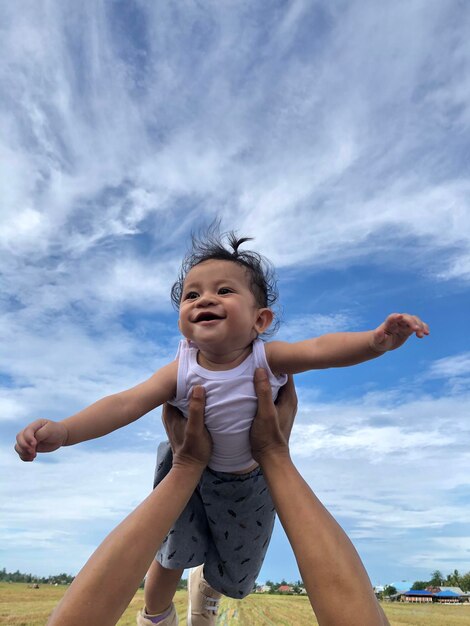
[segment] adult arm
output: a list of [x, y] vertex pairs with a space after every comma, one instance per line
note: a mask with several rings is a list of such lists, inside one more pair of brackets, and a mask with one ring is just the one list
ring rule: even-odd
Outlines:
[[204, 423], [204, 389], [195, 386], [190, 404], [188, 420], [174, 419], [164, 421], [168, 435], [173, 444], [174, 455], [172, 468], [164, 479], [155, 489], [100, 545], [79, 573], [48, 621], [49, 626], [114, 626], [128, 605], [144, 577], [157, 550], [174, 522], [181, 513], [194, 490], [210, 457], [212, 444]]
[[293, 549], [311, 605], [321, 626], [389, 626], [389, 623], [375, 597], [371, 584], [360, 558], [351, 542], [343, 530], [318, 499], [296, 469], [290, 457], [288, 445], [289, 436], [295, 414], [295, 390], [291, 378], [287, 384], [276, 408], [273, 404], [269, 382], [265, 370], [256, 370], [255, 385], [258, 398], [258, 410], [250, 433], [253, 457], [260, 463], [278, 515]]

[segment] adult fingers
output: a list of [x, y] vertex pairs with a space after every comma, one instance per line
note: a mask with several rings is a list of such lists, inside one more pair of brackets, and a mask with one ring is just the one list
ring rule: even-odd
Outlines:
[[165, 402], [162, 409], [162, 419], [172, 451], [174, 452], [183, 444], [186, 424], [186, 420], [177, 408]]
[[298, 404], [298, 400], [294, 383], [293, 376], [289, 375], [286, 383], [280, 390], [278, 395], [278, 399], [276, 403], [277, 407], [288, 406], [295, 416], [297, 412]]
[[209, 433], [204, 424], [205, 394], [204, 388], [200, 386], [195, 386], [192, 392], [188, 409], [188, 418], [185, 422], [184, 442], [174, 459], [174, 463], [185, 464], [189, 462], [192, 466], [196, 463], [199, 468], [207, 466], [212, 452], [212, 441]]
[[197, 384], [193, 389], [189, 404], [187, 430], [191, 433], [196, 433], [201, 431], [204, 427], [205, 394], [205, 388]]
[[289, 376], [286, 384], [280, 390], [276, 404], [279, 422], [280, 427], [287, 441], [289, 441], [290, 435], [296, 414], [297, 413], [298, 401], [294, 383], [292, 376]]
[[256, 418], [260, 418], [264, 419], [271, 418], [276, 418], [277, 414], [275, 406], [272, 399], [272, 395], [271, 386], [266, 371], [260, 367], [255, 370], [254, 381], [255, 390], [258, 400], [258, 406]]
[[181, 413], [177, 408], [170, 404], [165, 403], [162, 408], [162, 419], [165, 429], [168, 435], [168, 430], [176, 420], [180, 419], [184, 419]]

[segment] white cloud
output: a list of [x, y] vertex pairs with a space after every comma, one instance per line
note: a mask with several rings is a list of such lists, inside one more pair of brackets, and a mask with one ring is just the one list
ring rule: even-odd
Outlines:
[[355, 325], [356, 319], [351, 314], [339, 312], [330, 315], [320, 314], [311, 314], [290, 318], [287, 322], [283, 322], [280, 329], [278, 337], [280, 340], [292, 342], [297, 341], [327, 333], [337, 332], [350, 330], [351, 326]]
[[[391, 3], [379, 10], [372, 1], [337, 4], [296, 2], [275, 11], [268, 3], [185, 5], [174, 10], [161, 3], [134, 3], [128, 23], [117, 3], [60, 2], [3, 3], [1, 25], [0, 173], [1, 359], [6, 382], [0, 396], [0, 419], [7, 430], [52, 409], [61, 416], [97, 398], [140, 381], [173, 356], [178, 332], [171, 319], [168, 292], [193, 227], [220, 214], [224, 226], [256, 237], [255, 247], [293, 274], [292, 287], [301, 271], [349, 267], [355, 263], [390, 272], [396, 269], [436, 282], [470, 278], [470, 190], [465, 169], [470, 111], [468, 15], [461, 11], [456, 21], [454, 4], [437, 2]], [[344, 402], [324, 402], [321, 391], [300, 387], [301, 409], [292, 438], [298, 465], [359, 541], [399, 536], [403, 542], [411, 529], [443, 528], [452, 518], [468, 515], [468, 504], [453, 505], [451, 491], [466, 483], [469, 355], [463, 342], [461, 353], [436, 360], [407, 393], [390, 387]], [[117, 489], [116, 467], [137, 467], [137, 474], [122, 476], [123, 482], [150, 484], [142, 463], [154, 463], [120, 449], [108, 458], [105, 443], [99, 452], [66, 451], [56, 463], [11, 466], [12, 483], [30, 497], [23, 514], [16, 491], [3, 494], [13, 526], [22, 518], [21, 547], [32, 541], [74, 545], [83, 556], [96, 540], [82, 540], [73, 524], [75, 516], [91, 526], [94, 513], [113, 522], [144, 493]], [[353, 301], [349, 311], [293, 317], [279, 335], [289, 340], [348, 328], [359, 321]], [[54, 497], [38, 498], [33, 485], [46, 495], [50, 484], [65, 501], [56, 526], [37, 529], [54, 505]], [[143, 421], [132, 434], [144, 448], [163, 431]], [[408, 557], [396, 547], [403, 563], [419, 564], [410, 540]], [[447, 383], [445, 394], [423, 393], [440, 379]], [[102, 476], [116, 477], [112, 486]], [[9, 530], [4, 541], [15, 542]]]
[[[93, 451], [87, 444], [74, 448], [66, 448], [33, 463], [22, 463], [10, 449], [2, 449], [0, 457], [1, 475], [8, 480], [2, 481], [2, 526], [0, 530], [0, 544], [15, 548], [2, 556], [8, 570], [20, 569], [42, 575], [48, 575], [58, 571], [77, 572], [105, 535], [148, 495], [152, 486], [157, 438], [154, 442], [154, 446], [132, 452], [112, 447], [110, 451], [101, 450]], [[139, 427], [128, 427], [129, 438], [135, 437]], [[160, 426], [160, 435], [161, 439], [163, 430]]]
[[[151, 451], [100, 450], [96, 451], [90, 450], [90, 445], [76, 448], [65, 448], [32, 463], [22, 463], [11, 450], [2, 450], [2, 468], [4, 476], [10, 476], [9, 483], [3, 487], [5, 502], [3, 520], [7, 527], [19, 529], [23, 537], [39, 527], [43, 536], [48, 536], [42, 524], [47, 523], [47, 527], [52, 535], [61, 531], [69, 522], [73, 522], [74, 532], [78, 532], [80, 525], [85, 521], [121, 518], [140, 502], [151, 490], [156, 455]], [[164, 436], [160, 427], [160, 440]], [[16, 497], [21, 492], [21, 498]]]
[[3, 389], [0, 392], [0, 420], [16, 420], [23, 417], [27, 411], [26, 404], [20, 401], [15, 390]]
[[466, 542], [464, 550], [457, 548], [450, 543], [446, 546], [439, 546], [434, 542], [430, 542], [429, 550], [425, 551], [411, 552], [404, 557], [403, 561], [406, 565], [420, 568], [424, 571], [430, 573], [438, 569], [444, 573], [448, 573], [452, 572], [458, 567], [462, 573], [468, 572], [468, 553], [470, 550], [470, 543]]
[[371, 463], [380, 463], [384, 455], [429, 447], [447, 445], [455, 442], [453, 437], [443, 435], [438, 430], [432, 430], [425, 432], [407, 432], [397, 427], [372, 428], [374, 427], [351, 428], [345, 427], [341, 433], [329, 432], [325, 426], [311, 425], [297, 429], [301, 432], [294, 431], [292, 445], [296, 454], [305, 457], [312, 457], [318, 450], [326, 454], [350, 454], [351, 450], [356, 454], [366, 454]]
[[[317, 398], [311, 405], [306, 395], [301, 395], [299, 413], [291, 436], [291, 451], [300, 471], [323, 502], [340, 520], [353, 540], [357, 542], [364, 557], [374, 560], [378, 542], [394, 554], [394, 561], [404, 572], [408, 568], [428, 568], [433, 553], [437, 564], [446, 556], [446, 569], [454, 562], [465, 569], [467, 557], [457, 549], [456, 545], [467, 545], [465, 538], [450, 543], [448, 550], [436, 540], [454, 523], [463, 522], [470, 516], [470, 504], [465, 496], [457, 498], [458, 493], [466, 494], [470, 485], [468, 470], [470, 457], [464, 442], [468, 440], [470, 427], [466, 418], [470, 407], [470, 398], [465, 392], [429, 397], [422, 395], [414, 385], [413, 393], [403, 396], [398, 389], [382, 394], [378, 392], [366, 394], [360, 399], [326, 403]], [[426, 537], [426, 545], [430, 547], [428, 557], [420, 563], [416, 553], [422, 556], [413, 533]]]
[[438, 360], [433, 363], [427, 375], [432, 378], [440, 378], [451, 379], [462, 376], [470, 376], [470, 352], [446, 357]]
[[[346, 404], [333, 403], [311, 406], [301, 403], [299, 418], [292, 435], [292, 452], [297, 465], [312, 487], [334, 514], [347, 521], [347, 529], [354, 540], [363, 542], [400, 537], [403, 542], [411, 530], [434, 532], [470, 514], [469, 503], [452, 503], [453, 490], [470, 485], [465, 469], [470, 461], [468, 453], [459, 443], [468, 438], [468, 425], [465, 419], [469, 405], [469, 397], [437, 398], [433, 403], [426, 397], [396, 404], [391, 393], [382, 406], [378, 395]], [[5, 523], [20, 530], [20, 545], [25, 545], [32, 525], [39, 525], [49, 518], [54, 501], [60, 500], [62, 506], [48, 525], [51, 540], [66, 527], [67, 533], [75, 535], [80, 524], [95, 519], [118, 520], [146, 494], [154, 465], [154, 452], [132, 452], [118, 449], [111, 445], [113, 452], [85, 450], [81, 447], [63, 449], [53, 462], [21, 464], [11, 452], [3, 454], [3, 474], [15, 477], [4, 485], [2, 497], [7, 504]], [[141, 441], [163, 437], [163, 430], [144, 424], [135, 426], [134, 436]], [[373, 419], [385, 415], [394, 422], [394, 426], [372, 427]], [[431, 405], [436, 417], [431, 428], [427, 425]], [[412, 558], [402, 557], [402, 564], [412, 564]], [[14, 498], [16, 492], [24, 494], [20, 502]], [[46, 546], [49, 535], [43, 532], [42, 540]], [[447, 453], [453, 449], [451, 460]], [[455, 427], [448, 428], [451, 420]]]
[[[64, 33], [63, 11], [49, 6], [47, 21], [31, 5], [18, 23], [11, 19], [12, 32], [4, 45], [5, 51], [33, 82], [22, 82], [25, 122], [32, 129], [39, 152], [30, 162], [39, 186], [24, 188], [17, 168], [26, 169], [15, 109], [10, 111], [10, 125], [16, 129], [5, 148], [20, 158], [9, 160], [8, 189], [18, 180], [18, 191], [11, 209], [15, 215], [18, 204], [35, 219], [28, 220], [29, 250], [35, 240], [45, 252], [56, 244], [81, 256], [108, 237], [131, 236], [139, 232], [146, 217], [174, 208], [179, 200], [195, 196], [204, 200], [199, 210], [210, 216], [218, 209], [232, 225], [236, 210], [239, 226], [256, 235], [258, 243], [279, 265], [341, 263], [372, 254], [393, 254], [398, 241], [407, 246], [407, 239], [420, 239], [421, 255], [413, 260], [427, 263], [438, 247], [447, 257], [448, 272], [439, 269], [439, 276], [465, 276], [469, 253], [468, 186], [457, 174], [439, 183], [403, 167], [392, 182], [384, 181], [384, 174], [400, 159], [405, 163], [416, 148], [416, 134], [402, 133], [396, 143], [396, 128], [407, 115], [421, 123], [416, 128], [425, 135], [420, 107], [409, 98], [421, 84], [424, 94], [432, 93], [432, 85], [423, 81], [422, 66], [434, 60], [433, 73], [457, 90], [435, 38], [445, 13], [441, 8], [405, 7], [387, 8], [387, 20], [368, 6], [353, 5], [340, 19], [333, 9], [324, 10], [327, 46], [302, 60], [296, 54], [296, 39], [310, 19], [315, 25], [315, 10], [297, 2], [281, 18], [266, 45], [273, 54], [272, 67], [264, 62], [255, 70], [260, 80], [257, 92], [240, 90], [235, 101], [230, 98], [230, 86], [213, 69], [230, 58], [229, 68], [236, 74], [247, 60], [234, 56], [227, 43], [240, 37], [248, 54], [259, 33], [246, 29], [233, 8], [226, 17], [214, 12], [220, 31], [208, 36], [203, 66], [184, 63], [178, 49], [191, 22], [201, 18], [194, 6], [187, 15], [175, 14], [173, 35], [167, 42], [168, 65], [162, 63], [162, 20], [167, 17], [165, 9], [142, 8], [149, 31], [156, 35], [147, 54], [148, 77], [138, 99], [133, 96], [131, 80], [137, 69], [119, 55], [111, 24], [102, 8], [90, 3], [70, 14], [76, 38], [85, 44], [81, 70]], [[179, 127], [168, 104], [185, 83], [187, 92]], [[164, 140], [154, 143], [144, 124], [146, 119], [157, 125], [160, 114]], [[20, 229], [3, 233], [17, 251], [27, 245]], [[469, 58], [457, 29], [455, 64]], [[406, 96], [384, 125], [383, 116], [405, 86]], [[91, 202], [85, 231], [77, 232], [77, 218]], [[121, 189], [115, 202], [104, 201], [103, 190]], [[286, 31], [292, 34], [283, 64], [276, 53], [286, 45]], [[81, 89], [81, 71], [89, 72], [89, 89]], [[377, 59], [370, 58], [371, 37], [381, 52]], [[24, 43], [24, 29], [36, 33], [28, 44]], [[440, 33], [443, 45], [449, 45], [449, 30]], [[391, 54], [405, 43], [406, 56]], [[346, 37], [349, 43], [347, 52], [337, 45]], [[359, 74], [366, 58], [369, 73]], [[392, 24], [397, 28], [396, 37], [388, 36]], [[223, 115], [230, 101], [231, 118]], [[276, 83], [268, 81], [275, 67]], [[273, 112], [263, 124], [266, 109]], [[130, 284], [121, 285], [123, 296]], [[458, 247], [449, 256], [448, 246]]]
[[115, 323], [106, 327], [105, 323], [89, 329], [67, 319], [30, 320], [4, 316], [2, 326], [3, 331], [0, 352], [3, 374], [11, 378], [10, 386], [2, 390], [0, 397], [0, 420], [16, 421], [19, 429], [37, 417], [65, 417], [101, 397], [130, 387], [148, 378], [160, 367], [174, 358], [177, 343], [169, 340], [175, 336], [176, 328], [167, 342], [168, 328], [156, 321], [151, 328], [152, 338], [142, 337], [125, 330]]
[[470, 553], [470, 536], [446, 536], [436, 537], [433, 542], [436, 545], [438, 545], [444, 548], [450, 548], [453, 552]]

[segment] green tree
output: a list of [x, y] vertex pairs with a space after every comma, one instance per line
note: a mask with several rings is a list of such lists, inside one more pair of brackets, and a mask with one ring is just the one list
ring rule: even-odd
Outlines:
[[269, 587], [269, 592], [270, 594], [274, 593], [275, 589], [276, 586], [274, 582], [270, 580], [267, 580], [265, 584]]
[[454, 571], [452, 574], [448, 574], [447, 576], [446, 583], [447, 586], [460, 586], [460, 581], [461, 577], [457, 569], [454, 569]]
[[441, 586], [443, 583], [444, 577], [440, 570], [435, 570], [431, 575], [431, 580], [430, 578], [429, 584], [435, 586]]
[[466, 592], [470, 591], [470, 571], [465, 574], [463, 574], [460, 578], [460, 586], [463, 591]]
[[383, 592], [383, 596], [386, 597], [388, 597], [397, 593], [397, 590], [395, 586], [391, 585], [385, 585]]
[[412, 586], [411, 589], [412, 590], [423, 590], [430, 585], [429, 581], [415, 581]]

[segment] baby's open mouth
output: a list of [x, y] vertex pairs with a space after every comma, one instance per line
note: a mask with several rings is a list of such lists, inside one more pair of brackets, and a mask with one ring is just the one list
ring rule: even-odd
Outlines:
[[209, 312], [203, 312], [199, 314], [198, 314], [194, 320], [195, 323], [206, 321], [210, 321], [224, 319], [223, 317]]

